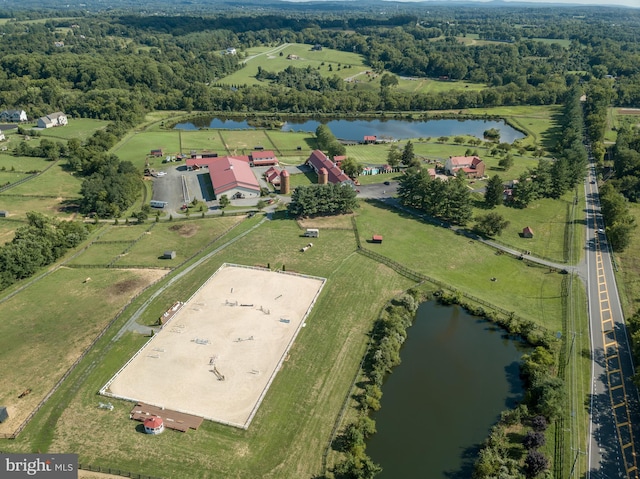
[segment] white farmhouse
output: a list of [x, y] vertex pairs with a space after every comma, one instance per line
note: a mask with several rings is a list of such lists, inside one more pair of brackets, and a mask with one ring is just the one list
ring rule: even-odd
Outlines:
[[37, 126], [40, 128], [48, 128], [67, 125], [68, 121], [66, 114], [62, 112], [56, 112], [43, 117], [42, 117], [37, 120]]

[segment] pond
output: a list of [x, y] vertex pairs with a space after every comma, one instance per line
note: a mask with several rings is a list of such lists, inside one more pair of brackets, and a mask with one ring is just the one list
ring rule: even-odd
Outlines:
[[402, 362], [385, 381], [380, 411], [372, 415], [376, 422], [377, 433], [367, 442], [367, 454], [384, 469], [378, 478], [421, 477], [432, 479], [470, 479], [480, 445], [487, 438], [491, 428], [498, 421], [501, 411], [513, 407], [524, 396], [519, 376], [519, 361], [526, 348], [522, 343], [506, 338], [504, 332], [488, 322], [472, 316], [459, 307], [443, 306], [430, 301], [419, 307], [414, 324], [408, 331], [408, 337], [401, 352]]
[[[323, 122], [315, 120], [289, 120], [281, 127], [281, 131], [297, 131], [314, 132], [320, 124], [325, 123], [336, 137], [343, 140], [362, 141], [365, 136], [374, 136], [399, 140], [413, 138], [437, 138], [443, 136], [469, 135], [482, 139], [484, 131], [494, 128], [500, 131], [500, 141], [511, 143], [526, 136], [502, 121], [484, 120], [466, 120], [444, 119], [421, 121], [399, 120], [382, 120], [378, 119], [364, 120], [336, 119]], [[245, 120], [217, 117], [210, 119], [199, 119], [192, 122], [178, 123], [174, 128], [185, 130], [194, 130], [202, 128], [225, 129], [255, 129]]]

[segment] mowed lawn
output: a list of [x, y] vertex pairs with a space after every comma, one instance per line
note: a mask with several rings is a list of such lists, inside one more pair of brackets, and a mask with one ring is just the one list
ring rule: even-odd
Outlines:
[[[546, 268], [531, 266], [508, 255], [496, 254], [495, 250], [469, 238], [453, 234], [451, 230], [426, 223], [406, 213], [373, 204], [364, 203], [357, 213], [357, 224], [363, 246], [387, 257], [413, 270], [445, 283], [463, 292], [485, 300], [508, 311], [512, 311], [525, 318], [530, 319], [553, 331], [561, 327], [562, 309], [560, 290], [562, 274], [549, 272]], [[384, 237], [383, 244], [366, 243], [375, 233]]]
[[96, 130], [104, 129], [110, 122], [105, 120], [101, 120], [84, 118], [70, 118], [67, 125], [60, 127], [39, 130], [40, 136], [45, 138], [69, 140], [68, 139], [76, 138], [80, 140], [84, 140], [94, 134]]
[[[531, 251], [532, 255], [549, 259], [562, 264], [565, 260], [565, 231], [571, 216], [571, 209], [573, 205], [573, 193], [569, 192], [559, 200], [545, 199], [537, 200], [524, 209], [514, 208], [502, 205], [490, 210], [475, 208], [474, 217], [485, 215], [490, 212], [498, 213], [510, 223], [501, 234], [495, 238], [499, 242], [521, 251]], [[575, 238], [574, 247], [579, 247], [578, 243], [583, 244], [584, 234], [584, 228], [580, 226], [582, 213], [578, 206], [577, 212], [579, 223], [574, 232]], [[521, 234], [523, 229], [528, 226], [534, 231], [534, 238], [523, 238]], [[574, 263], [580, 260], [582, 255], [578, 254], [573, 259]]]
[[[151, 151], [157, 149], [162, 149], [165, 155], [175, 155], [180, 152], [180, 134], [178, 130], [153, 131], [141, 131], [127, 137], [115, 146], [111, 151], [122, 160], [131, 162], [142, 171], [145, 165], [146, 160]], [[150, 159], [150, 165], [156, 168], [160, 167], [164, 156], [157, 158]]]

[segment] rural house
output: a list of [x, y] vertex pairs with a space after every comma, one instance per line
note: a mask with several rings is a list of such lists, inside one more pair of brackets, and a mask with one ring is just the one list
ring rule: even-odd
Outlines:
[[532, 230], [531, 227], [527, 226], [528, 227], [523, 228], [522, 235], [523, 238], [533, 238], [534, 235]]
[[484, 176], [486, 164], [477, 156], [461, 156], [459, 157], [450, 157], [445, 163], [445, 172], [449, 175], [455, 176], [461, 169], [468, 178], [480, 178]]
[[56, 112], [37, 119], [37, 126], [40, 128], [48, 128], [62, 126], [67, 125], [68, 122], [67, 117], [63, 112]]
[[8, 110], [3, 110], [0, 114], [0, 121], [7, 122], [24, 122], [28, 121], [26, 112], [23, 110], [19, 110], [12, 109]]

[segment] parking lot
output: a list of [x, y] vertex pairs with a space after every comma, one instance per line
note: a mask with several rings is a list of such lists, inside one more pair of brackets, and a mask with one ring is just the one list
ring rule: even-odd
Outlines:
[[[193, 171], [187, 169], [186, 165], [172, 163], [170, 167], [158, 173], [167, 173], [152, 177], [153, 185], [153, 195], [151, 199], [159, 201], [165, 201], [168, 205], [162, 210], [167, 213], [180, 215], [182, 205], [195, 199], [207, 203], [209, 213], [219, 212], [219, 203], [214, 197], [213, 189], [207, 168]], [[262, 175], [270, 167], [256, 167], [251, 169], [262, 187], [268, 187]], [[233, 200], [232, 205], [250, 208], [256, 205], [256, 199], [249, 199], [245, 200]], [[302, 174], [305, 170], [305, 166], [285, 168], [292, 174]], [[186, 187], [186, 196], [183, 190], [183, 180]]]

